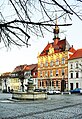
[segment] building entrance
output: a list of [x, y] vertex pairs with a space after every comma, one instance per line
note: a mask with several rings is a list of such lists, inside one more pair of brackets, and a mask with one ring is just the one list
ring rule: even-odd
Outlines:
[[63, 79], [61, 82], [61, 92], [64, 92], [66, 88], [66, 81]]

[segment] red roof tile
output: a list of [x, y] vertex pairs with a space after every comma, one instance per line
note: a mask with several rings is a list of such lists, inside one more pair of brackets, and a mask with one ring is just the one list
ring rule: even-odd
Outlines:
[[82, 49], [77, 49], [79, 50], [76, 50], [74, 54], [69, 58], [69, 60], [73, 59], [82, 58]]
[[58, 40], [56, 44], [55, 41], [51, 43], [48, 43], [47, 45], [41, 53], [40, 56], [43, 56], [48, 55], [49, 49], [51, 46], [54, 48], [54, 53], [56, 53], [60, 52], [65, 51], [66, 46], [67, 44], [69, 48], [67, 49], [71, 51], [69, 52], [73, 52], [74, 54], [75, 50], [72, 46], [72, 49], [66, 39], [61, 40], [59, 39], [55, 39]]
[[16, 72], [23, 71], [27, 71], [32, 70], [37, 67], [37, 64], [33, 64], [29, 65], [25, 64], [26, 65], [20, 65], [15, 68], [13, 72], [13, 73]]
[[26, 65], [22, 65], [16, 66], [16, 67], [13, 72], [16, 72], [23, 71], [24, 67], [28, 66], [25, 64]]
[[76, 50], [72, 47], [69, 49], [70, 52], [75, 53]]

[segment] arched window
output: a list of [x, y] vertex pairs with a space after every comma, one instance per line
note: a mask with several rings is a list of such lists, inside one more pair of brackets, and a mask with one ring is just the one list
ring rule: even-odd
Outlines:
[[79, 72], [76, 72], [76, 78], [79, 78]]
[[42, 71], [40, 71], [40, 77], [42, 77]]
[[58, 86], [58, 79], [56, 82], [56, 86]]
[[73, 64], [70, 64], [71, 69], [73, 69]]
[[54, 86], [54, 81], [52, 81], [52, 86]]
[[64, 69], [62, 69], [62, 75], [64, 75]]
[[76, 62], [76, 68], [78, 68], [78, 62]]
[[58, 76], [58, 70], [56, 70], [56, 76]]
[[50, 71], [50, 75], [52, 78], [53, 74], [53, 71], [51, 69]]
[[45, 71], [45, 77], [48, 77], [48, 71]]
[[44, 86], [44, 82], [42, 80], [42, 86]]

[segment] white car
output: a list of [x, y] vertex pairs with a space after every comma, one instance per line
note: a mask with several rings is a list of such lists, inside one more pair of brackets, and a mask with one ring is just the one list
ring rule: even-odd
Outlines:
[[54, 90], [54, 94], [60, 94], [62, 93], [58, 90]]
[[54, 90], [49, 90], [48, 89], [47, 94], [54, 94]]
[[80, 91], [80, 94], [82, 94], [82, 88]]

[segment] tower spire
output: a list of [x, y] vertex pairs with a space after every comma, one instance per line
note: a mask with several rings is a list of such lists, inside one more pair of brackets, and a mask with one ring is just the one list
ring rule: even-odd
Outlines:
[[59, 28], [57, 22], [57, 13], [56, 16], [56, 20], [54, 32], [54, 40], [57, 39], [59, 39]]

